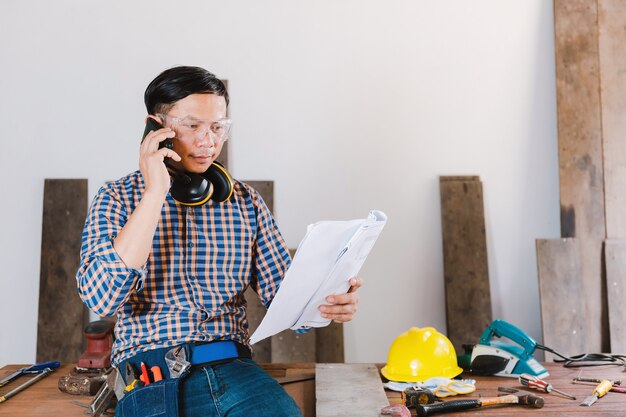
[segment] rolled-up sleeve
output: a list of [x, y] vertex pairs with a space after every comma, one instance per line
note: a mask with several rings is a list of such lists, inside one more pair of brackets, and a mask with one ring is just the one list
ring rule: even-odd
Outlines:
[[131, 268], [126, 266], [113, 247], [113, 241], [128, 219], [127, 211], [114, 191], [110, 188], [102, 187], [98, 192], [89, 210], [82, 235], [82, 242], [79, 268], [76, 276], [79, 295], [85, 304], [98, 315], [105, 316], [114, 315], [124, 304], [134, 291], [141, 291], [146, 274], [146, 265], [139, 269]]

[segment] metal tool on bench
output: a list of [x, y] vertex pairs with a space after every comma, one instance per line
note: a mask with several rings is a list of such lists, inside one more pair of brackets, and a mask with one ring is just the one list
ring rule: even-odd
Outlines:
[[424, 389], [417, 387], [409, 387], [402, 391], [401, 396], [402, 402], [406, 407], [410, 408], [414, 408], [421, 404], [430, 404], [435, 402], [436, 400], [435, 394], [429, 389]]
[[[596, 385], [602, 382], [602, 379], [590, 378], [586, 378], [576, 377], [572, 379], [572, 383], [577, 384], [592, 385]], [[626, 393], [626, 386], [621, 385], [622, 380], [610, 380], [613, 385], [609, 392]]]
[[595, 388], [591, 396], [588, 397], [579, 405], [584, 406], [590, 406], [594, 404], [597, 400], [605, 395], [610, 391], [613, 386], [612, 381], [604, 379]]
[[[32, 378], [10, 391], [1, 396], [0, 397], [0, 404], [6, 401], [10, 398], [49, 375], [49, 374], [53, 372], [53, 369], [59, 366], [59, 362], [51, 362], [52, 367], [47, 367], [38, 371], [37, 370], [38, 375]], [[15, 379], [16, 377], [29, 372], [24, 372], [22, 367], [22, 372], [16, 376], [11, 375], [8, 377], [13, 377], [9, 380]], [[32, 366], [38, 366], [37, 364]], [[31, 367], [25, 369], [31, 369]]]
[[115, 402], [117, 386], [119, 386], [118, 373], [116, 368], [110, 368], [106, 375], [106, 379], [90, 404], [86, 404], [78, 401], [72, 401], [73, 404], [87, 408], [83, 413], [95, 417], [99, 417], [103, 415], [110, 415], [106, 410], [114, 406]]
[[75, 395], [82, 395], [91, 396], [96, 394], [106, 379], [106, 374], [111, 366], [111, 354], [113, 330], [115, 323], [107, 320], [99, 320], [89, 323], [84, 330], [84, 335], [87, 342], [87, 346], [86, 350], [77, 361], [76, 367], [71, 370], [69, 375], [65, 375], [58, 379], [58, 387], [60, 391]]
[[[516, 376], [522, 374], [528, 374], [542, 378], [549, 375], [547, 371], [533, 356], [538, 343], [520, 329], [503, 320], [495, 320], [485, 329], [477, 345], [464, 345], [465, 353], [459, 357], [459, 362], [463, 368], [476, 375]], [[510, 344], [500, 340], [494, 340], [495, 337], [508, 339], [517, 345]]]
[[444, 402], [435, 404], [418, 405], [416, 409], [418, 416], [424, 417], [436, 414], [462, 411], [495, 405], [522, 405], [534, 408], [542, 408], [544, 404], [543, 398], [530, 392], [518, 390], [513, 388], [503, 387], [499, 387], [498, 390], [509, 392], [509, 394], [496, 397], [488, 397], [476, 399], [457, 400]]
[[521, 385], [539, 390], [547, 393], [554, 392], [559, 394], [569, 399], [576, 400], [576, 397], [574, 396], [553, 388], [551, 384], [536, 377], [532, 375], [526, 374], [521, 374], [518, 379]]
[[60, 362], [56, 361], [50, 361], [44, 362], [21, 368], [12, 373], [4, 378], [0, 380], [0, 387], [6, 385], [17, 378], [23, 375], [30, 374], [38, 374], [44, 372], [47, 368], [54, 369], [58, 368], [60, 366]]

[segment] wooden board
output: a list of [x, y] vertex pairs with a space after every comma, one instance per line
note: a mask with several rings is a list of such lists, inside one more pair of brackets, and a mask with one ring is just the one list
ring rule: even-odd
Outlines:
[[345, 362], [344, 347], [344, 339], [343, 324], [332, 322], [331, 324], [325, 327], [315, 329], [316, 335], [316, 351], [315, 362], [322, 363], [341, 363]]
[[82, 231], [87, 213], [87, 179], [45, 179], [44, 191], [39, 299], [37, 341], [37, 362], [53, 360], [69, 363], [75, 362], [85, 349], [83, 331], [88, 312], [77, 294], [76, 274], [79, 264]]
[[316, 362], [316, 329], [312, 329], [303, 334], [299, 334], [289, 329], [287, 329], [271, 337], [271, 361], [276, 363]]
[[607, 281], [608, 308], [610, 332], [610, 351], [617, 354], [626, 354], [626, 307], [624, 301], [626, 298], [626, 240], [622, 239], [618, 240], [605, 240], [605, 257]]
[[444, 269], [446, 300], [447, 335], [458, 352], [462, 352], [462, 344], [476, 342], [492, 320], [483, 199], [482, 186], [478, 176], [462, 177], [451, 177], [441, 176], [440, 183]]
[[606, 237], [610, 239], [615, 238], [619, 239], [626, 238], [626, 184], [626, 126], [626, 34], [624, 27], [626, 20], [626, 3], [622, 0], [598, 0], [599, 12], [599, 45], [601, 84], [602, 125], [604, 168], [604, 184], [606, 223]]
[[[253, 358], [259, 362], [276, 362], [285, 363], [308, 362], [344, 362], [343, 324], [333, 323], [325, 328], [313, 329], [304, 334], [298, 334], [288, 329], [253, 345]], [[259, 302], [258, 295], [249, 288], [245, 294], [248, 305], [248, 318], [250, 326], [250, 335], [258, 327], [266, 312], [265, 307]], [[244, 181], [260, 193], [269, 209], [274, 213], [274, 186], [273, 181]], [[295, 250], [291, 249], [290, 254], [293, 258]]]
[[[219, 157], [218, 155], [217, 161], [221, 163], [222, 165], [228, 169], [229, 155], [229, 141], [227, 140], [223, 145]], [[229, 84], [228, 80], [224, 79], [220, 80], [223, 82], [225, 86], [227, 91], [229, 90]], [[229, 106], [227, 109], [227, 117], [229, 117], [230, 116], [229, 111]]]
[[[249, 326], [249, 333], [251, 336], [262, 320], [266, 312], [265, 306], [261, 303], [257, 293], [249, 287], [244, 293], [247, 303], [247, 315]], [[270, 211], [273, 212], [273, 181], [244, 181], [260, 193]], [[271, 338], [268, 338], [255, 344], [252, 348], [253, 349], [252, 356], [255, 361], [260, 362], [271, 362], [272, 356]]]
[[[578, 241], [572, 238], [559, 239], [537, 240], [536, 244], [543, 337], [543, 345], [547, 346], [564, 355], [574, 355], [586, 352], [586, 336], [583, 331], [585, 315], [584, 304], [584, 290]], [[546, 360], [553, 360], [553, 355], [546, 353]]]
[[603, 284], [601, 260], [602, 244], [606, 234], [604, 211], [604, 178], [602, 152], [602, 115], [600, 91], [600, 67], [598, 41], [598, 19], [597, 0], [554, 0], [555, 26], [555, 42], [557, 89], [557, 109], [561, 218], [562, 237], [577, 237], [580, 247], [584, 300], [584, 332], [586, 344], [585, 351], [592, 352], [606, 351], [608, 347], [608, 327], [605, 298], [602, 289]]
[[317, 417], [338, 417], [343, 416], [378, 417], [381, 409], [389, 404], [383, 388], [378, 368], [371, 364], [316, 364], [316, 396], [317, 400], [316, 413]]
[[[271, 361], [281, 363], [316, 362], [316, 351], [317, 329], [312, 329], [304, 334], [298, 334], [291, 330], [287, 329], [271, 337]], [[289, 249], [292, 259], [295, 254], [295, 249]]]

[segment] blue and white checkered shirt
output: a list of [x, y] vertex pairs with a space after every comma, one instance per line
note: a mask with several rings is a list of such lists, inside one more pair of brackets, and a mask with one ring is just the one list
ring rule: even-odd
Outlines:
[[247, 344], [249, 336], [243, 292], [251, 284], [265, 305], [269, 305], [290, 263], [290, 257], [284, 240], [272, 216], [258, 192], [245, 183], [235, 181], [235, 191], [229, 201], [220, 204], [210, 201], [203, 206], [192, 207], [180, 205], [168, 194], [164, 203], [147, 263], [140, 269], [127, 268], [113, 247], [113, 241], [141, 199], [144, 185], [141, 173], [137, 171], [114, 182], [108, 183], [99, 190], [89, 210], [82, 237], [81, 259], [77, 277], [79, 295], [91, 310], [102, 316], [118, 315], [112, 358], [114, 364], [146, 350], [194, 341], [233, 340]]

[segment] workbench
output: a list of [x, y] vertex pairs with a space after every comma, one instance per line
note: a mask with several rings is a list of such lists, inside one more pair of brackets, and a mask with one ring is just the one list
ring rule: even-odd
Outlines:
[[[497, 406], [456, 413], [445, 414], [450, 417], [493, 416], [532, 415], [546, 417], [569, 416], [584, 417], [588, 416], [619, 417], [626, 417], [626, 394], [610, 392], [590, 407], [579, 407], [580, 402], [593, 391], [593, 386], [581, 385], [571, 383], [573, 377], [578, 376], [580, 370], [563, 368], [560, 364], [546, 363], [546, 367], [551, 375], [545, 379], [558, 389], [577, 396], [577, 401], [570, 400], [555, 394], [549, 394], [532, 391], [545, 399], [545, 406], [540, 409], [532, 409], [519, 406]], [[0, 405], [0, 416], [22, 417], [27, 416], [47, 416], [84, 417], [84, 409], [70, 402], [74, 400], [89, 403], [92, 397], [74, 396], [60, 392], [57, 387], [58, 377], [68, 374], [74, 365], [64, 365], [47, 377]], [[328, 391], [336, 385], [338, 392], [334, 396], [344, 399], [344, 404], [354, 406], [341, 409], [317, 403], [317, 410], [335, 410], [316, 413], [317, 417], [346, 416], [378, 416], [380, 409], [373, 407], [365, 412], [362, 407], [367, 404], [367, 396], [364, 401], [353, 400], [357, 391], [362, 390], [357, 396], [363, 396], [363, 389], [379, 391], [371, 394], [371, 398], [381, 395], [391, 404], [401, 403], [401, 393], [383, 389], [382, 381], [367, 385], [364, 380], [356, 384], [349, 380], [351, 368], [363, 369], [366, 367], [379, 369], [382, 365], [350, 364], [317, 364], [317, 373], [337, 366], [340, 370], [339, 375], [346, 375], [329, 382], [331, 386], [318, 387], [318, 403], [321, 397], [320, 390]], [[316, 391], [315, 380], [316, 364], [261, 364], [263, 368], [282, 384], [304, 410], [305, 417], [315, 416], [316, 410], [315, 397]], [[505, 386], [522, 388], [514, 378], [491, 377], [474, 377], [477, 381], [477, 390], [471, 395], [452, 397], [446, 400], [498, 396], [497, 386]], [[619, 366], [584, 367], [582, 376], [593, 378], [607, 378], [626, 380], [626, 373]], [[7, 392], [26, 380], [31, 376], [24, 376], [4, 387], [0, 388], [0, 395]], [[0, 369], [1, 378], [24, 365], [8, 365]], [[356, 411], [356, 414], [351, 412], [345, 409]], [[470, 374], [462, 377], [469, 378]], [[377, 375], [376, 371], [370, 374]]]
[[[572, 384], [572, 379], [582, 372], [582, 376], [590, 378], [622, 380], [626, 386], [626, 374], [622, 367], [609, 365], [596, 367], [572, 368], [564, 368], [561, 364], [553, 363], [543, 363], [550, 375], [544, 379], [557, 389], [577, 397], [577, 400], [571, 400], [554, 393], [549, 394], [526, 388], [521, 386], [516, 378], [494, 377], [479, 377], [463, 374], [462, 378], [475, 378], [477, 390], [472, 394], [446, 398], [445, 400], [450, 400], [496, 396], [501, 393], [496, 389], [500, 386], [514, 387], [527, 390], [544, 398], [546, 404], [540, 409], [534, 409], [521, 406], [496, 406], [455, 413], [441, 414], [450, 417], [490, 416], [495, 417], [525, 416], [558, 417], [566, 416], [587, 417], [599, 416], [606, 417], [626, 417], [626, 394], [610, 392], [590, 407], [585, 407], [578, 405], [593, 392], [594, 386], [577, 384]], [[392, 405], [401, 403], [401, 393], [386, 390], [387, 397]]]

